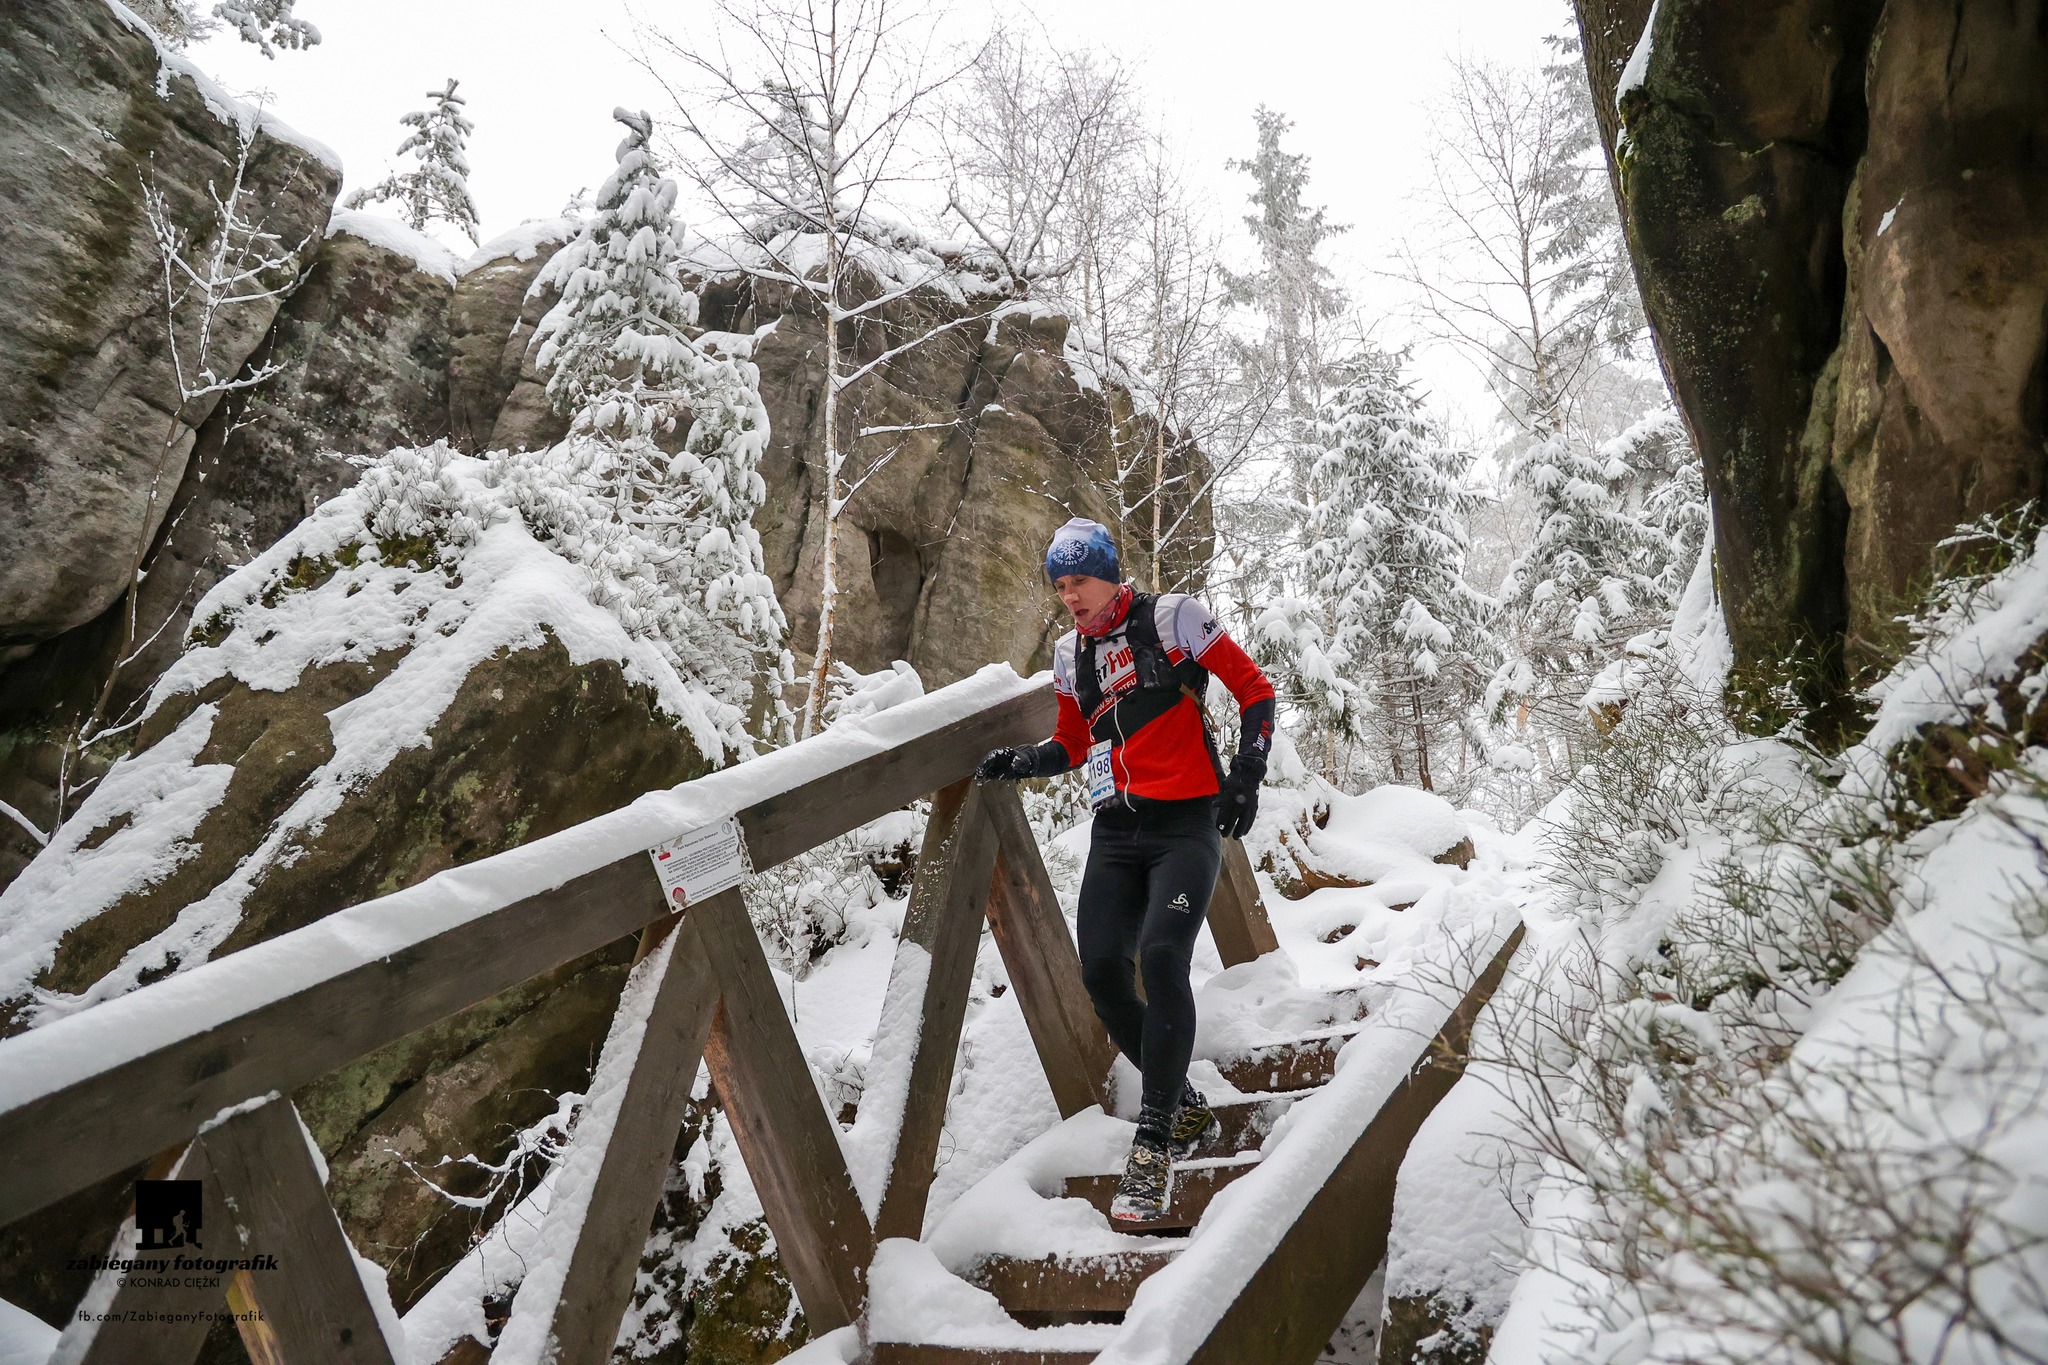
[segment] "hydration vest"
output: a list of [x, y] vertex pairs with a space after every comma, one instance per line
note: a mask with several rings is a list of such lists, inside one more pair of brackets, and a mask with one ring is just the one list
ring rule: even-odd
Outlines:
[[1135, 593], [1124, 619], [1124, 637], [1132, 651], [1135, 685], [1113, 706], [1097, 715], [1104, 701], [1095, 659], [1096, 638], [1077, 632], [1075, 660], [1075, 698], [1090, 727], [1091, 738], [1098, 742], [1107, 739], [1117, 746], [1172, 709], [1184, 697], [1195, 701], [1208, 754], [1220, 782], [1224, 771], [1208, 723], [1204, 705], [1210, 673], [1190, 653], [1178, 664], [1172, 663], [1160, 637], [1156, 617], [1157, 594]]

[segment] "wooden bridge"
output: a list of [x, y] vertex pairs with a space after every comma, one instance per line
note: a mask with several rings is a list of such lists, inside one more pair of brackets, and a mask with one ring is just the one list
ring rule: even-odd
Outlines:
[[[558, 1250], [522, 1282], [495, 1346], [464, 1338], [442, 1362], [606, 1362], [612, 1352], [701, 1059], [733, 1131], [813, 1336], [860, 1323], [863, 1357], [884, 1365], [1024, 1365], [1096, 1359], [1097, 1347], [1036, 1349], [1005, 1333], [979, 1344], [954, 1330], [869, 1332], [869, 1276], [885, 1241], [921, 1238], [983, 923], [993, 932], [1062, 1117], [1080, 1123], [1106, 1101], [1112, 1051], [1083, 992], [1077, 956], [1014, 786], [970, 781], [981, 754], [1051, 732], [1051, 687], [1001, 670], [720, 773], [525, 847], [460, 868], [0, 1043], [0, 1225], [143, 1162], [152, 1176], [201, 1180], [206, 1256], [275, 1255], [276, 1272], [234, 1274], [224, 1296], [258, 1365], [408, 1365], [390, 1305], [364, 1276], [325, 1194], [318, 1158], [286, 1094], [368, 1053], [626, 935], [639, 934], [639, 956], [558, 1173], [540, 1241]], [[754, 870], [762, 871], [927, 795], [933, 803], [889, 991], [914, 999], [893, 1050], [909, 1081], [876, 1213], [869, 1219], [737, 886], [674, 913], [644, 849], [714, 818], [736, 817]], [[1458, 1074], [1470, 1026], [1521, 935], [1488, 939], [1424, 1027], [1386, 1033], [1393, 1068], [1311, 1193], [1263, 1220], [1267, 1251], [1253, 1264], [1207, 1283], [1214, 1319], [1174, 1361], [1313, 1363], [1385, 1252], [1396, 1171], [1412, 1135]], [[999, 1301], [1017, 1327], [1095, 1322], [1110, 1335], [1146, 1280], [1172, 1264], [1215, 1193], [1259, 1167], [1262, 1138], [1286, 1103], [1331, 1081], [1341, 1030], [1218, 1062], [1246, 1100], [1221, 1107], [1224, 1131], [1180, 1173], [1173, 1215], [1112, 1254], [981, 1259], [964, 1274]], [[224, 1290], [108, 1269], [93, 1284], [51, 1357], [68, 1365], [190, 1365]], [[1225, 963], [1243, 963], [1276, 948], [1244, 850], [1231, 842], [1209, 922]], [[1058, 1192], [1107, 1208], [1113, 1174], [1076, 1170]], [[109, 1259], [137, 1255], [132, 1215]]]

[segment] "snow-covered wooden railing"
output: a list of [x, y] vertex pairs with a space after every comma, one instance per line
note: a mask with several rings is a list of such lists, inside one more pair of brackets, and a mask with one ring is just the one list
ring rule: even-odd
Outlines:
[[1464, 1072], [1473, 1028], [1526, 935], [1518, 915], [1503, 912], [1467, 936], [1453, 935], [1429, 980], [1414, 981], [1352, 1037], [1335, 1080], [1294, 1113], [1294, 1129], [1249, 1176], [1231, 1189], [1227, 1207], [1212, 1206], [1200, 1240], [1141, 1288], [1116, 1339], [1095, 1359], [1102, 1365], [1233, 1365], [1253, 1361], [1292, 1365], [1318, 1360], [1374, 1271], [1386, 1259], [1398, 1170], [1423, 1123]]
[[[283, 1095], [368, 1053], [630, 933], [641, 947], [558, 1176], [540, 1245], [493, 1353], [497, 1361], [608, 1361], [700, 1058], [727, 1114], [813, 1333], [856, 1318], [876, 1238], [918, 1234], [930, 1187], [982, 923], [990, 923], [1062, 1113], [1103, 1101], [1111, 1052], [1081, 987], [1078, 959], [1014, 787], [973, 785], [970, 773], [987, 749], [1043, 737], [1053, 726], [1051, 684], [994, 666], [954, 686], [423, 882], [0, 1043], [0, 1223], [10, 1222], [125, 1169], [202, 1182], [206, 1256], [277, 1255], [276, 1272], [236, 1272], [227, 1293], [253, 1357], [270, 1361], [403, 1361], [380, 1277], [355, 1255], [325, 1199], [319, 1158]], [[886, 1006], [911, 1019], [897, 1034], [900, 1104], [873, 1219], [863, 1206], [737, 886], [674, 913], [646, 851], [691, 831], [736, 818], [752, 869], [764, 870], [927, 795], [934, 801]], [[109, 1268], [74, 1315], [52, 1360], [67, 1362], [191, 1361], [222, 1291]], [[1209, 919], [1225, 962], [1247, 961], [1274, 945], [1243, 850], [1232, 842]], [[131, 1218], [108, 1259], [133, 1261], [137, 1234]]]

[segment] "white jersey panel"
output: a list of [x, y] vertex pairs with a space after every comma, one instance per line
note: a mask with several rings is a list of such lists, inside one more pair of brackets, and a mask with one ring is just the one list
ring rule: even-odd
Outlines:
[[[1224, 632], [1218, 620], [1203, 603], [1191, 595], [1162, 593], [1154, 602], [1154, 617], [1160, 642], [1166, 649], [1199, 659]], [[1095, 655], [1099, 689], [1105, 700], [1114, 699], [1134, 683], [1134, 659], [1124, 623], [1096, 642]], [[1056, 691], [1068, 695], [1078, 695], [1075, 677], [1079, 634], [1071, 630], [1056, 643], [1053, 659]]]

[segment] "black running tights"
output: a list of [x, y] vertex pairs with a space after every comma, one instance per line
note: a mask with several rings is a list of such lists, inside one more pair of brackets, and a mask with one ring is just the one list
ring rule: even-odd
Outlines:
[[[1142, 812], [1104, 811], [1097, 817], [1079, 897], [1077, 935], [1084, 981], [1097, 1013], [1117, 1047], [1142, 1072], [1144, 1106], [1170, 1115], [1184, 1084], [1194, 1042], [1196, 1015], [1189, 973], [1192, 948], [1207, 911], [1220, 867], [1220, 841], [1211, 800], [1150, 804]], [[1134, 965], [1143, 972], [1144, 1000], [1140, 999], [1134, 984]]]

